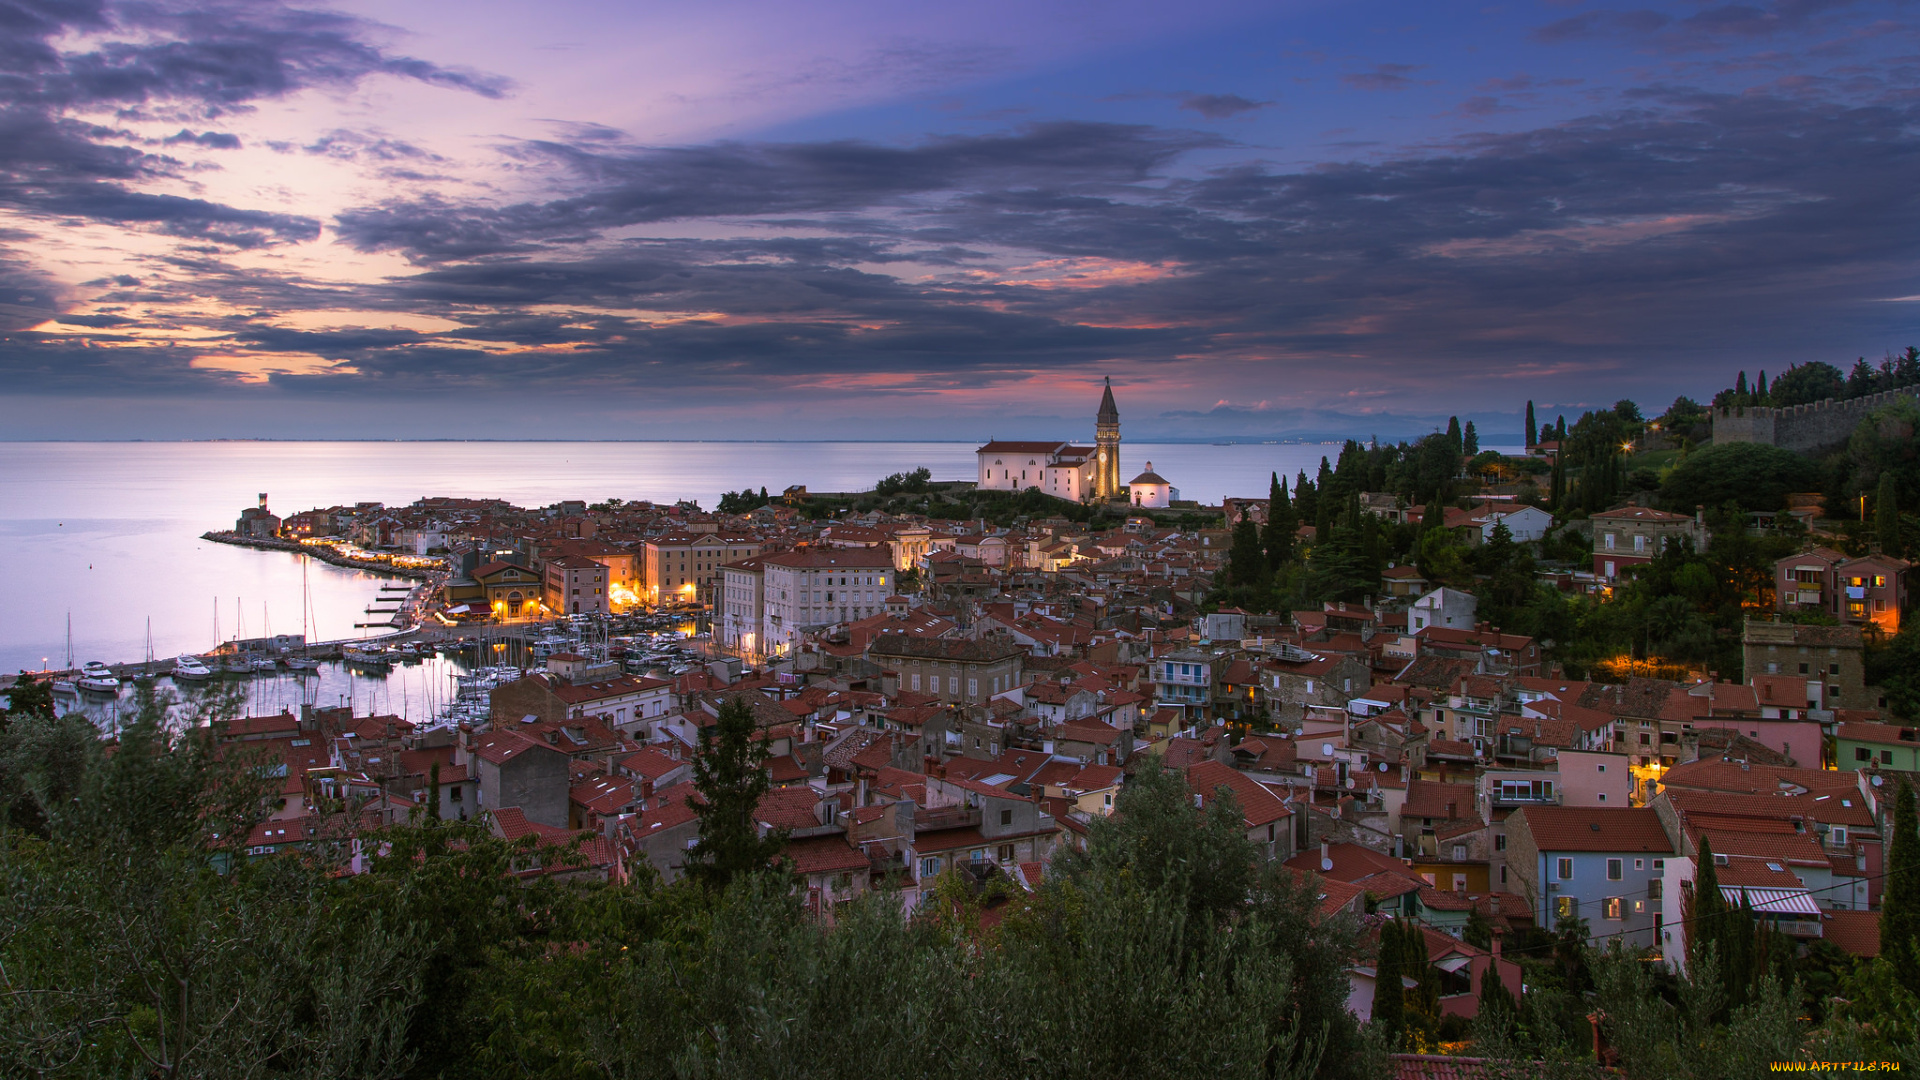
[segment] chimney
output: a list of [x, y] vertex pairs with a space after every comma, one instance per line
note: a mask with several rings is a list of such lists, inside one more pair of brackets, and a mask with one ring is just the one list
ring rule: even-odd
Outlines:
[[[1503, 929], [1494, 926], [1491, 933], [1491, 952], [1496, 961], [1501, 957]], [[1493, 903], [1494, 913], [1497, 914], [1498, 900], [1494, 898]], [[1494, 978], [1499, 979], [1497, 965], [1494, 970]]]

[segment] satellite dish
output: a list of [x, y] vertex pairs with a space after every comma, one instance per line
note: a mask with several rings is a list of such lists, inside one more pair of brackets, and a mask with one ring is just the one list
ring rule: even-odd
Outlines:
[[1350, 790], [1357, 789], [1357, 776], [1350, 774], [1346, 781], [1346, 785]]
[[1879, 775], [1875, 775], [1870, 778], [1871, 783], [1875, 788], [1882, 786], [1883, 782], [1883, 777]]
[[1332, 859], [1323, 857], [1320, 861], [1320, 867], [1323, 872], [1327, 872], [1332, 870], [1334, 865]]
[[1383, 772], [1388, 771], [1388, 763], [1383, 761], [1378, 763], [1378, 771]]
[[1330, 743], [1323, 743], [1321, 749], [1323, 756], [1328, 757], [1332, 757], [1334, 753], [1334, 746]]

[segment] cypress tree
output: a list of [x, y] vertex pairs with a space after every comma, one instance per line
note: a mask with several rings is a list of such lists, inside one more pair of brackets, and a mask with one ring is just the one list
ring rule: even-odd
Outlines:
[[1456, 460], [1463, 455], [1464, 447], [1462, 428], [1457, 416], [1450, 417], [1446, 434], [1452, 448], [1453, 456]]
[[1916, 943], [1920, 941], [1920, 833], [1916, 832], [1915, 792], [1901, 779], [1895, 798], [1891, 838], [1886, 851], [1886, 879], [1880, 921], [1881, 954], [1889, 959], [1903, 984], [1916, 993], [1920, 992], [1920, 958], [1914, 955]]
[[1482, 1017], [1494, 1023], [1502, 1023], [1516, 1013], [1515, 1000], [1499, 977], [1497, 972], [1499, 960], [1490, 959], [1483, 971], [1479, 991], [1479, 1012]]
[[1463, 435], [1463, 450], [1465, 456], [1473, 456], [1479, 452], [1479, 441], [1473, 421], [1468, 421], [1465, 425]]
[[1726, 917], [1730, 924], [1721, 939], [1727, 944], [1724, 984], [1730, 1003], [1737, 1005], [1747, 1002], [1754, 979], [1755, 939], [1758, 932], [1749, 896], [1743, 888], [1739, 909], [1730, 909]]
[[1737, 402], [1741, 404], [1750, 404], [1746, 374], [1743, 370], [1738, 373], [1734, 390]]
[[441, 794], [440, 765], [438, 761], [431, 763], [429, 773], [428, 806], [427, 816], [431, 819], [436, 821], [441, 820]]
[[1525, 421], [1525, 446], [1530, 448], [1536, 445], [1537, 439], [1537, 431], [1534, 402], [1530, 400], [1526, 404]]
[[1314, 518], [1317, 493], [1312, 483], [1303, 470], [1299, 470], [1297, 474], [1293, 491], [1293, 503], [1297, 518], [1304, 522], [1310, 521]]
[[1374, 999], [1372, 1009], [1372, 1022], [1381, 1028], [1389, 1046], [1396, 1044], [1405, 1022], [1405, 990], [1403, 984], [1403, 953], [1397, 919], [1389, 919], [1382, 924], [1379, 937]]
[[1883, 553], [1889, 556], [1900, 557], [1903, 551], [1895, 484], [1893, 474], [1889, 471], [1882, 471], [1875, 499], [1875, 513], [1876, 535]]
[[1722, 935], [1726, 924], [1727, 906], [1719, 888], [1709, 839], [1702, 835], [1697, 852], [1698, 863], [1689, 931], [1689, 966], [1696, 972], [1710, 951], [1718, 956], [1722, 980], [1727, 975], [1730, 958]]
[[1323, 455], [1316, 478], [1316, 491], [1323, 496], [1339, 486], [1335, 483], [1335, 474], [1330, 465], [1328, 458]]
[[1766, 374], [1763, 370], [1759, 372], [1754, 395], [1755, 399], [1754, 404], [1759, 405], [1767, 405], [1769, 396]]
[[1258, 529], [1251, 517], [1243, 515], [1233, 530], [1228, 562], [1228, 580], [1234, 586], [1255, 587], [1264, 582], [1267, 572], [1266, 556], [1261, 547]]
[[1264, 538], [1264, 548], [1269, 569], [1276, 572], [1293, 559], [1294, 541], [1298, 520], [1293, 507], [1289, 501], [1285, 485], [1278, 479], [1276, 471], [1271, 477], [1268, 519]]
[[1555, 437], [1556, 441], [1563, 442], [1567, 439], [1568, 433], [1568, 429], [1565, 417], [1563, 415], [1558, 418], [1557, 427]]

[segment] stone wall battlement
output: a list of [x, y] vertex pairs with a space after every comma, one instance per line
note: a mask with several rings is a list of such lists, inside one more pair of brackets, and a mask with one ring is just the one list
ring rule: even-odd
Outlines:
[[1860, 421], [1879, 409], [1900, 399], [1920, 399], [1920, 386], [1910, 386], [1850, 399], [1832, 399], [1786, 407], [1746, 406], [1723, 406], [1712, 409], [1712, 429], [1714, 443], [1739, 442], [1765, 443], [1800, 452], [1834, 446], [1846, 441]]

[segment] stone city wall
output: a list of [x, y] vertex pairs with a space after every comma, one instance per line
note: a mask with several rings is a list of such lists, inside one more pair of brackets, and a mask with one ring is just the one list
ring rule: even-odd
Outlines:
[[1765, 443], [1800, 452], [1806, 452], [1845, 443], [1862, 419], [1895, 400], [1920, 398], [1920, 386], [1911, 386], [1851, 399], [1828, 399], [1813, 403], [1788, 407], [1732, 406], [1715, 407], [1712, 411], [1712, 430], [1714, 443], [1745, 442]]

